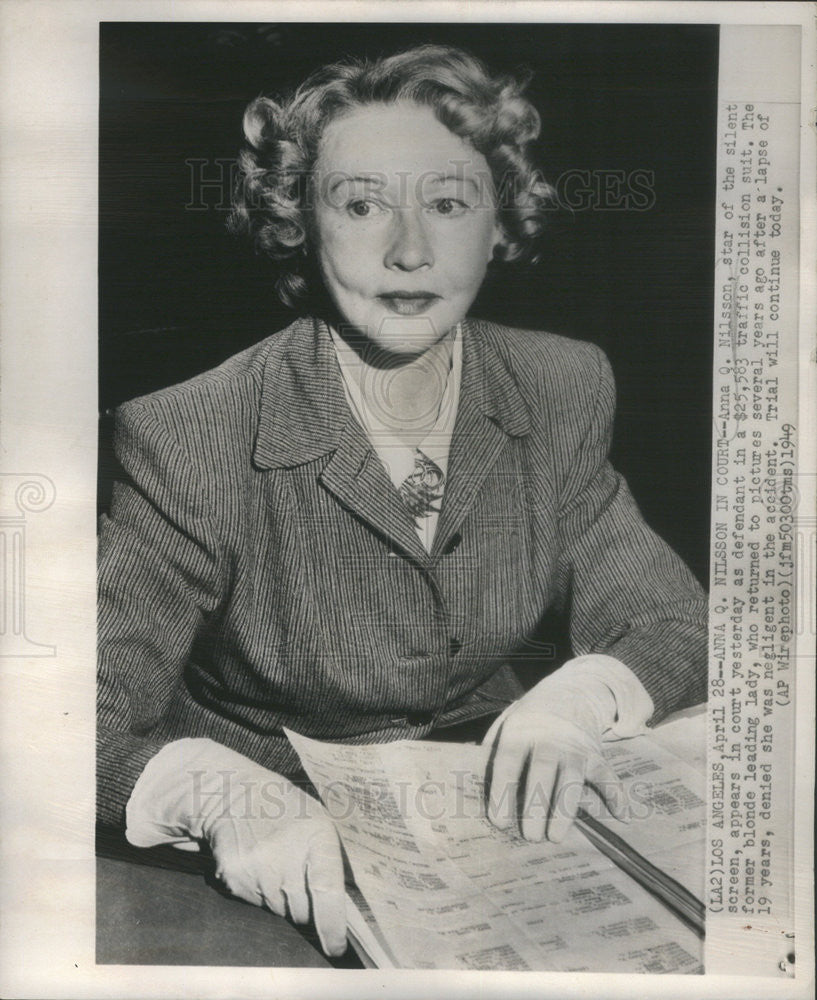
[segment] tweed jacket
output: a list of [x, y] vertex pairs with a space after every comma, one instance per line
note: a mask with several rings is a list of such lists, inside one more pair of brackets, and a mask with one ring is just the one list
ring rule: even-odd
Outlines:
[[461, 393], [443, 505], [431, 552], [424, 551], [403, 503], [346, 402], [334, 348], [324, 323], [305, 318], [195, 379], [126, 404], [118, 410], [113, 442], [121, 470], [99, 537], [99, 818], [122, 824], [125, 804], [145, 764], [167, 742], [185, 736], [208, 736], [284, 774], [297, 764], [281, 727], [331, 741], [371, 742], [426, 735], [434, 727], [499, 709], [520, 693], [507, 666], [529, 641], [546, 612], [555, 608], [568, 615], [573, 653], [605, 652], [633, 670], [654, 700], [656, 721], [669, 711], [704, 699], [706, 674], [706, 603], [700, 587], [678, 556], [646, 526], [625, 483], [607, 462], [615, 400], [612, 374], [603, 353], [590, 344], [470, 319], [464, 323]]

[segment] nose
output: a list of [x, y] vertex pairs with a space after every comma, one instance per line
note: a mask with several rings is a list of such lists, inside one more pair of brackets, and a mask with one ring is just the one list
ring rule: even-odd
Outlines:
[[389, 243], [385, 254], [384, 263], [387, 268], [404, 271], [413, 271], [434, 265], [433, 250], [421, 209], [414, 210], [405, 208], [394, 213]]

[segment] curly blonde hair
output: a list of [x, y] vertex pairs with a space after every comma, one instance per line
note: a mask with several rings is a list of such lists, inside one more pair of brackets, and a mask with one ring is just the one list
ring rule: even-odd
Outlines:
[[310, 75], [289, 98], [277, 101], [263, 95], [248, 104], [243, 121], [246, 144], [239, 155], [237, 182], [228, 226], [233, 233], [250, 235], [257, 250], [279, 263], [282, 271], [275, 285], [280, 298], [288, 306], [304, 305], [318, 280], [309, 245], [309, 181], [317, 159], [320, 139], [327, 124], [356, 107], [407, 101], [429, 107], [441, 123], [480, 152], [489, 164], [494, 183], [499, 223], [504, 237], [494, 256], [503, 260], [536, 260], [536, 246], [544, 228], [546, 213], [554, 206], [554, 193], [532, 161], [531, 145], [541, 131], [539, 113], [523, 95], [527, 81], [507, 76], [492, 76], [479, 60], [458, 48], [428, 44], [375, 60], [348, 59], [325, 67]]

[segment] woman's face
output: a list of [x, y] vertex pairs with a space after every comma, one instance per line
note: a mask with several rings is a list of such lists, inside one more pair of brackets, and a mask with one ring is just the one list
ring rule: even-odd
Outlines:
[[322, 137], [314, 181], [314, 233], [317, 257], [325, 284], [342, 318], [379, 347], [396, 354], [417, 356], [438, 341], [464, 317], [479, 289], [494, 248], [500, 238], [489, 166], [482, 155], [439, 122], [430, 109], [410, 103], [363, 106], [329, 124]]

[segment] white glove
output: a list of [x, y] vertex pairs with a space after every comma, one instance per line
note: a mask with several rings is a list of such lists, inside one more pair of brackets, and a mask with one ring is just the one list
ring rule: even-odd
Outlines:
[[602, 734], [617, 722], [617, 700], [606, 681], [611, 678], [640, 699], [637, 709], [644, 722], [652, 710], [651, 700], [630, 670], [616, 660], [600, 653], [572, 659], [512, 704], [495, 720], [482, 742], [492, 747], [485, 781], [488, 786], [488, 820], [503, 830], [512, 826], [520, 813], [520, 829], [524, 839], [562, 841], [575, 818], [586, 782], [595, 788], [613, 816], [627, 822], [627, 810], [623, 786], [601, 755]]
[[300, 924], [309, 922], [310, 911], [323, 949], [329, 955], [341, 955], [346, 949], [346, 922], [344, 876], [340, 848], [334, 825], [319, 802], [278, 774], [209, 739], [183, 739], [167, 745], [147, 764], [127, 805], [127, 840], [136, 846], [145, 847], [171, 843], [183, 849], [197, 849], [196, 841], [206, 840], [216, 861], [216, 874], [230, 892], [248, 902], [265, 907]]

